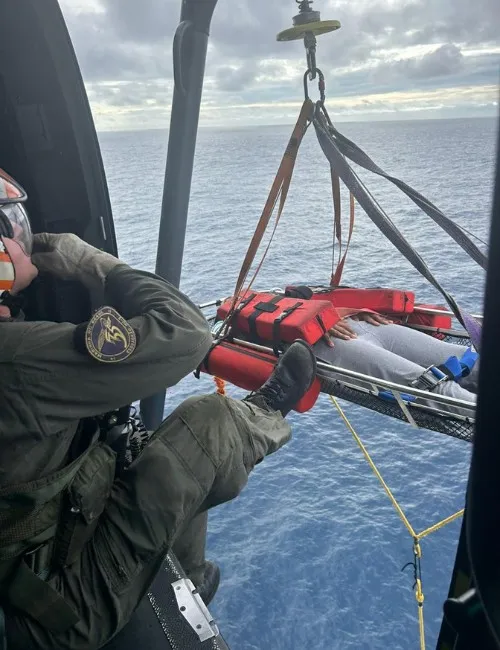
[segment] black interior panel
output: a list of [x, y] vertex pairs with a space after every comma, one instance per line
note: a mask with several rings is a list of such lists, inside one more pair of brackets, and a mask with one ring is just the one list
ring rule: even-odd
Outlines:
[[[27, 189], [29, 199], [27, 205], [34, 232], [73, 232], [92, 244], [113, 254], [118, 253], [107, 186], [97, 137], [86, 93], [74, 51], [57, 0], [1, 0], [0, 5], [0, 165]], [[41, 277], [30, 293], [28, 316], [61, 321], [80, 322], [88, 318], [90, 306], [84, 290], [69, 283], [56, 283]]]

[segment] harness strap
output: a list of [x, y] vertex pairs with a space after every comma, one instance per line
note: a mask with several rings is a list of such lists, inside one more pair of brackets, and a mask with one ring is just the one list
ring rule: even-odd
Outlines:
[[273, 340], [276, 346], [280, 341], [280, 327], [282, 322], [286, 318], [291, 314], [304, 303], [298, 302], [293, 305], [285, 310], [274, 320], [273, 327]]
[[328, 334], [328, 331], [326, 327], [320, 314], [319, 313], [316, 317], [316, 319], [318, 322], [320, 326], [323, 331], [324, 335]]
[[57, 591], [41, 578], [31, 571], [27, 565], [22, 561], [17, 570], [7, 592], [8, 602], [21, 611], [28, 614], [43, 626], [54, 632], [63, 632], [78, 622], [79, 618], [77, 614]]
[[421, 390], [433, 391], [440, 384], [451, 379], [449, 375], [436, 366], [430, 366], [415, 380], [409, 385]]
[[241, 312], [247, 304], [248, 304], [255, 298], [257, 294], [255, 293], [251, 293], [251, 294], [240, 302], [237, 308], [234, 313], [235, 316]]
[[[225, 321], [230, 325], [236, 324], [238, 316], [243, 309], [256, 297], [257, 293], [252, 293], [244, 298], [238, 305], [231, 315], [231, 307], [226, 317]], [[223, 326], [222, 324], [219, 332], [222, 332]]]
[[438, 366], [431, 366], [424, 371], [416, 380], [410, 384], [417, 389], [432, 391], [439, 385], [446, 381], [456, 381], [462, 377], [469, 375], [479, 356], [479, 355], [470, 348], [468, 348], [459, 360], [456, 356], [452, 356], [442, 364]]
[[[45, 628], [55, 632], [63, 632], [78, 622], [79, 616], [58, 591], [45, 581], [51, 569], [74, 561], [91, 535], [104, 508], [112, 488], [116, 461], [114, 452], [104, 443], [97, 442], [94, 435], [88, 449], [66, 467], [42, 479], [0, 490], [0, 509], [28, 508], [28, 515], [21, 520], [17, 527], [4, 525], [0, 530], [0, 577], [2, 601], [30, 616]], [[76, 515], [71, 520], [61, 515], [66, 501]]]
[[341, 210], [342, 206], [340, 190], [340, 178], [332, 167], [330, 169], [331, 174], [332, 192], [334, 215], [333, 226], [332, 259], [332, 272], [331, 277], [333, 281], [334, 273], [335, 241], [336, 239], [338, 243], [339, 255], [339, 264], [340, 260], [342, 245], [342, 231]]
[[334, 273], [333, 270], [333, 249], [332, 252], [332, 274], [330, 282], [331, 286], [337, 287], [340, 283], [347, 255], [351, 241], [353, 232], [355, 217], [355, 200], [353, 194], [350, 192], [350, 214], [348, 238], [345, 250], [342, 258], [340, 258], [342, 243], [341, 208], [340, 183], [340, 179], [333, 167], [331, 167], [332, 189], [334, 208], [334, 232], [336, 232], [339, 246], [339, 262]]
[[298, 118], [271, 189], [267, 200], [242, 264], [235, 288], [233, 301], [225, 321], [229, 320], [237, 304], [238, 299], [249, 272], [254, 259], [279, 198], [279, 207], [272, 235], [262, 258], [248, 286], [250, 288], [265, 259], [278, 224], [285, 204], [299, 148], [309, 124], [314, 108], [314, 104], [310, 99], [306, 99], [303, 104]]
[[461, 310], [454, 298], [445, 290], [433, 274], [417, 251], [410, 244], [383, 210], [374, 200], [354, 172], [345, 158], [331, 132], [325, 116], [317, 109], [314, 115], [313, 122], [319, 143], [330, 164], [335, 170], [369, 217], [387, 238], [426, 279], [443, 295], [456, 317], [467, 330], [475, 347], [479, 350], [481, 334], [481, 326], [472, 317]]
[[452, 379], [456, 381], [461, 378], [469, 375], [477, 360], [479, 355], [469, 347], [459, 360], [456, 356], [452, 356], [438, 367]]
[[357, 145], [342, 134], [330, 123], [330, 130], [340, 151], [348, 158], [363, 168], [390, 181], [404, 193], [424, 212], [437, 224], [479, 265], [485, 270], [487, 267], [487, 257], [466, 235], [463, 230], [430, 201], [416, 190], [401, 180], [387, 173], [382, 169]]
[[470, 346], [463, 355], [460, 361], [461, 365], [464, 367], [462, 376], [468, 376], [472, 370], [480, 355], [477, 352], [473, 351]]
[[254, 310], [248, 318], [248, 323], [251, 335], [255, 340], [260, 340], [257, 330], [257, 319], [264, 313], [273, 313], [280, 308], [276, 305], [283, 299], [284, 295], [277, 295], [268, 301], [259, 302], [254, 306]]
[[211, 354], [215, 347], [219, 345], [224, 342], [225, 338], [217, 338], [212, 344], [206, 355], [193, 373], [196, 379], [200, 379], [201, 373], [204, 368], [208, 374], [212, 374], [209, 369], [209, 362]]

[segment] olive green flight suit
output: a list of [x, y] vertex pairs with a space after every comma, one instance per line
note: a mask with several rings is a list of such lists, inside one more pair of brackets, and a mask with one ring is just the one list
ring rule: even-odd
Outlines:
[[[29, 617], [5, 606], [8, 650], [62, 649], [83, 650], [101, 647], [122, 628], [149, 587], [168, 549], [173, 545], [182, 560], [195, 562], [186, 546], [194, 539], [193, 532], [204, 525], [204, 514], [211, 507], [237, 497], [254, 465], [290, 439], [290, 427], [280, 414], [249, 403], [214, 394], [188, 398], [164, 421], [140, 456], [121, 477], [116, 478], [93, 535], [74, 562], [50, 575], [47, 582], [57, 590], [81, 618], [66, 632], [51, 632]], [[121, 264], [107, 275], [103, 304], [114, 306], [136, 331], [139, 346], [129, 358], [116, 364], [96, 361], [75, 343], [75, 326], [67, 323], [27, 322], [0, 324], [0, 488], [41, 478], [65, 466], [79, 419], [105, 413], [177, 383], [198, 366], [212, 345], [209, 327], [199, 309], [177, 289], [153, 275]], [[179, 537], [185, 532], [185, 545]]]

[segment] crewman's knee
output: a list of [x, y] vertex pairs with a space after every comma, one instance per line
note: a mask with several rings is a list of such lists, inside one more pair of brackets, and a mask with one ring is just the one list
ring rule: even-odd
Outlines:
[[181, 403], [162, 424], [155, 436], [161, 438], [176, 446], [181, 446], [185, 450], [194, 444], [203, 449], [205, 455], [218, 467], [226, 456], [235, 452], [241, 445], [241, 429], [245, 427], [229, 403], [231, 399], [213, 392], [212, 394], [192, 396]]
[[237, 411], [231, 399], [216, 393], [192, 396], [180, 404], [170, 417], [171, 429], [178, 430], [179, 426], [184, 428], [182, 435], [165, 431], [167, 441], [179, 450], [182, 448], [184, 460], [192, 466], [192, 470], [201, 482], [207, 471], [214, 472], [214, 479], [206, 498], [206, 506], [210, 507], [233, 499], [241, 492], [248, 479], [248, 474], [255, 462], [252, 446], [248, 439], [247, 426], [242, 422], [243, 416]]
[[228, 411], [227, 407], [224, 402], [227, 398], [217, 393], [195, 395], [186, 399], [173, 411], [172, 416], [180, 419], [186, 422], [192, 422], [193, 420], [200, 425], [204, 424], [213, 426], [213, 423], [218, 421], [222, 418], [227, 417]]
[[[216, 393], [190, 397], [177, 408], [162, 426], [164, 430], [160, 433], [160, 437], [164, 434], [173, 440], [172, 429], [183, 429], [203, 449], [206, 456], [219, 468], [230, 458], [231, 463], [241, 463], [248, 473], [266, 456], [273, 453], [289, 441], [291, 434], [290, 424], [278, 413], [263, 409], [252, 403], [233, 399]], [[184, 433], [178, 443], [186, 445]]]

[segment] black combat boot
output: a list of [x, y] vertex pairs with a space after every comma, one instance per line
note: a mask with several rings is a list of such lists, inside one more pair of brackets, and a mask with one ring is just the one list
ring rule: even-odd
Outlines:
[[292, 410], [312, 385], [316, 375], [317, 366], [315, 356], [311, 347], [305, 342], [297, 339], [280, 358], [272, 374], [260, 389], [247, 396], [244, 400], [254, 403], [258, 406], [264, 406], [274, 411], [280, 411], [284, 417]]
[[203, 566], [189, 574], [188, 575], [196, 588], [198, 593], [206, 606], [211, 602], [218, 589], [220, 581], [220, 570], [217, 564], [211, 561], [207, 560]]

